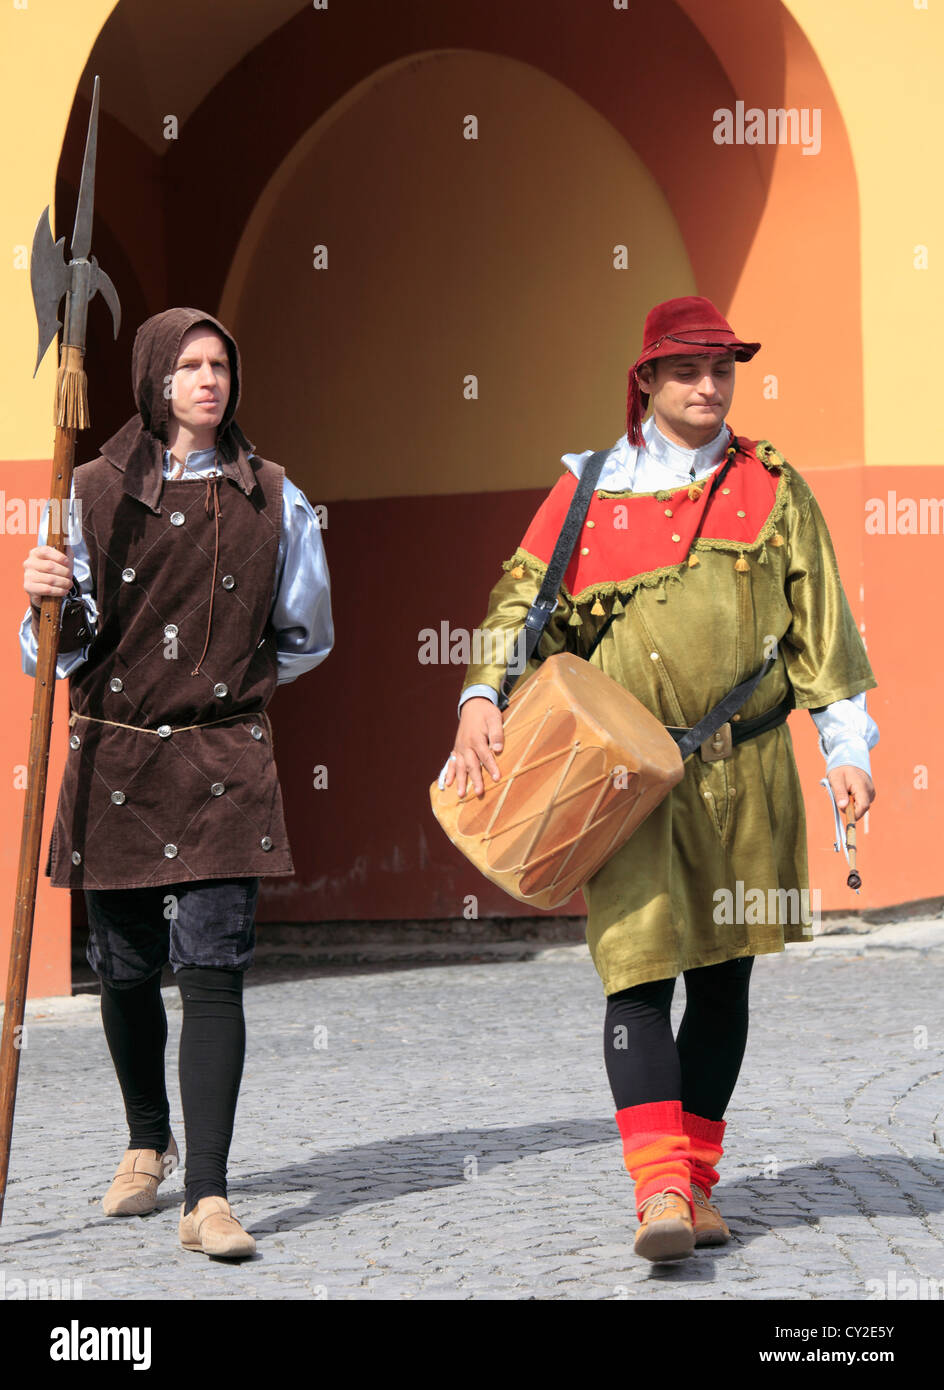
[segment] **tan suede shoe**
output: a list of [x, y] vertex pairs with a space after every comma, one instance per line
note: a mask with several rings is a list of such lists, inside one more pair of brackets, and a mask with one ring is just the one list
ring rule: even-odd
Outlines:
[[179, 1229], [180, 1242], [186, 1249], [224, 1258], [247, 1258], [255, 1252], [256, 1242], [232, 1215], [227, 1199], [215, 1195], [201, 1199], [189, 1214], [185, 1214], [182, 1205]]
[[654, 1262], [672, 1261], [686, 1258], [692, 1254], [695, 1242], [691, 1208], [686, 1194], [677, 1189], [670, 1187], [648, 1198], [642, 1205], [642, 1218], [634, 1242], [635, 1253]]
[[696, 1247], [724, 1245], [730, 1240], [731, 1232], [721, 1215], [719, 1208], [709, 1202], [707, 1194], [693, 1182], [692, 1192], [695, 1209], [695, 1217], [694, 1230]]
[[120, 1163], [111, 1186], [101, 1202], [107, 1216], [120, 1216], [145, 1214], [155, 1209], [157, 1189], [161, 1182], [175, 1170], [179, 1163], [179, 1153], [174, 1139], [171, 1133], [167, 1149], [162, 1155], [152, 1149], [130, 1149], [126, 1151]]

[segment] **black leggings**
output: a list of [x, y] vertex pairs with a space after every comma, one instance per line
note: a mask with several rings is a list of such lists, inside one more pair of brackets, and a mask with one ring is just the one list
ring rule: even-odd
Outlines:
[[[226, 1167], [245, 1052], [245, 1027], [242, 998], [244, 972], [202, 967], [183, 967], [175, 974], [184, 1007], [179, 1056], [179, 1076], [186, 1137], [186, 1210], [190, 1211], [203, 1196], [227, 1196]], [[168, 1029], [157, 973], [141, 985], [116, 989], [102, 981], [101, 1011], [105, 1033], [121, 1087], [130, 1133], [129, 1148], [152, 1148], [164, 1153], [169, 1139], [169, 1110], [164, 1077], [164, 1054]]]
[[147, 980], [133, 987], [115, 988], [101, 980], [101, 1013], [105, 1035], [121, 1088], [130, 1135], [129, 1148], [149, 1148], [164, 1153], [169, 1139], [169, 1107], [165, 1083], [164, 1054], [167, 1035], [167, 1020], [160, 989], [160, 971]]
[[677, 1037], [673, 1038], [670, 1012], [676, 979], [651, 981], [608, 996], [604, 1028], [604, 1052], [608, 1077], [617, 1110], [651, 1102], [680, 1099], [684, 1110], [710, 1120], [721, 1121], [733, 1092], [745, 1050], [748, 1027], [748, 992], [753, 959], [752, 955], [685, 972], [686, 1006]]

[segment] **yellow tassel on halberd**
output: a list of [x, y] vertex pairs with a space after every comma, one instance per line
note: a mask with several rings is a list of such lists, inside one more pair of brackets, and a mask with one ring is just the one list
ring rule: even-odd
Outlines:
[[605, 616], [605, 610], [599, 598], [597, 598], [590, 611], [592, 616]]
[[511, 574], [514, 579], [519, 580], [524, 578], [525, 573], [524, 566], [518, 565], [512, 569]]
[[698, 566], [700, 562], [696, 554], [693, 552], [688, 555], [688, 567], [692, 568]]
[[736, 571], [741, 572], [746, 572], [750, 568], [749, 563], [743, 555], [740, 555], [735, 564]]
[[87, 388], [87, 377], [84, 369], [63, 365], [57, 370], [55, 424], [60, 427], [75, 429], [88, 429], [90, 422]]

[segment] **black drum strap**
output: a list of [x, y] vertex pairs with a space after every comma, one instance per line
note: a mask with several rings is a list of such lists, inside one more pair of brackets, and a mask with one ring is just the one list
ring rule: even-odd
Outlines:
[[505, 710], [513, 687], [526, 668], [557, 605], [561, 583], [587, 515], [592, 496], [610, 448], [592, 453], [586, 461], [537, 596], [527, 614], [523, 630], [525, 637], [522, 651], [517, 643], [514, 659], [508, 663], [499, 694], [498, 709]]

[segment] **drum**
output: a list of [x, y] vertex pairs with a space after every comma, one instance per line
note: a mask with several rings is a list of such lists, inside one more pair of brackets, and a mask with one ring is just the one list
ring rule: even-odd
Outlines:
[[629, 837], [683, 776], [683, 762], [676, 743], [661, 724], [630, 692], [584, 660], [567, 653], [549, 657], [513, 694], [504, 715], [504, 748], [496, 758], [501, 776], [497, 782], [483, 770], [484, 792], [480, 798], [469, 787], [460, 801], [454, 783], [442, 791], [435, 781], [430, 790], [433, 813], [450, 839], [486, 877], [520, 901], [547, 910], [564, 904]]

